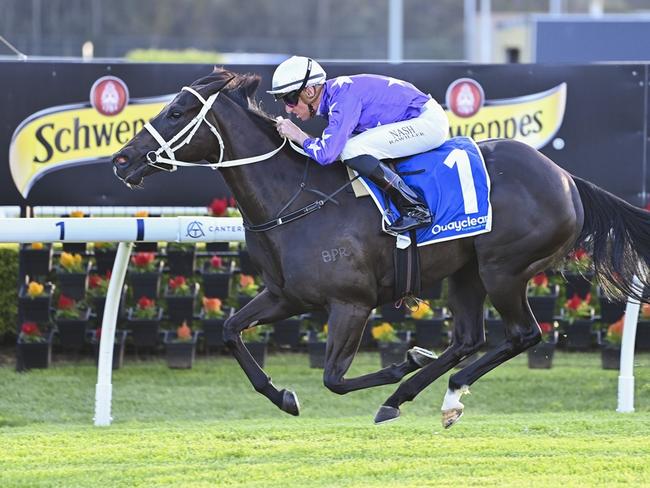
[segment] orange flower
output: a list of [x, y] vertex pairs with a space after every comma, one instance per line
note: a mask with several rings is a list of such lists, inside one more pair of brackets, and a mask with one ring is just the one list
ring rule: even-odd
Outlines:
[[610, 344], [620, 345], [622, 341], [622, 337], [624, 328], [625, 313], [620, 319], [616, 322], [610, 325], [607, 330], [606, 339]]
[[80, 210], [75, 210], [70, 212], [69, 216], [75, 218], [80, 218], [85, 216], [84, 212]]
[[221, 310], [222, 303], [219, 298], [213, 298], [203, 297], [202, 304], [205, 318], [210, 319], [221, 319], [224, 315], [224, 311]]
[[190, 327], [188, 325], [186, 321], [183, 321], [182, 325], [181, 326], [177, 328], [177, 336], [178, 340], [183, 341], [188, 341], [192, 340], [192, 331]]
[[203, 297], [203, 306], [205, 310], [205, 311], [212, 312], [220, 311], [221, 309], [222, 303], [220, 299], [218, 298], [213, 298]]
[[255, 281], [253, 277], [249, 275], [241, 274], [240, 277], [240, 285], [242, 288], [246, 288], [250, 286], [255, 284]]
[[31, 243], [30, 248], [36, 250], [41, 250], [44, 248], [44, 244], [40, 242], [34, 242], [36, 243]]
[[136, 211], [134, 214], [135, 217], [147, 217], [149, 216], [149, 212], [146, 210], [138, 210], [140, 211]]
[[650, 304], [646, 303], [643, 303], [641, 306], [641, 317], [646, 319], [650, 318]]

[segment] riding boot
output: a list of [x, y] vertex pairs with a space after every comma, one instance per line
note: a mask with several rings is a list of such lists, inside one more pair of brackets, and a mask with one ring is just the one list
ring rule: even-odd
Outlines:
[[420, 196], [416, 193], [403, 181], [401, 177], [392, 171], [387, 165], [381, 163], [369, 176], [370, 180], [381, 188], [398, 208], [400, 216], [392, 225], [388, 226], [388, 230], [398, 233], [402, 233], [414, 229], [427, 226], [432, 223], [432, 217], [430, 211], [425, 203]]

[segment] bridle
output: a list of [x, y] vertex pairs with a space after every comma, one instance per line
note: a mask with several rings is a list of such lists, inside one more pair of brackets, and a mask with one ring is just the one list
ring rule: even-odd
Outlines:
[[[271, 158], [281, 150], [288, 141], [291, 147], [296, 151], [306, 156], [305, 152], [297, 145], [285, 137], [279, 147], [265, 154], [232, 160], [223, 161], [225, 151], [225, 147], [223, 139], [216, 127], [208, 120], [207, 116], [219, 94], [220, 90], [211, 95], [206, 99], [191, 87], [186, 86], [181, 89], [193, 94], [203, 105], [198, 114], [167, 142], [149, 121], [144, 126], [154, 138], [160, 146], [157, 150], [148, 152], [146, 156], [148, 165], [163, 171], [174, 172], [178, 166], [194, 166], [207, 167], [214, 169], [236, 166], [254, 163]], [[174, 153], [182, 147], [190, 143], [203, 121], [218, 140], [220, 154], [217, 162], [203, 164], [178, 160]], [[168, 157], [161, 156], [164, 152]], [[161, 162], [167, 166], [161, 166]]]
[[[208, 120], [207, 116], [219, 95], [220, 90], [211, 95], [206, 99], [191, 87], [186, 86], [181, 89], [193, 94], [203, 105], [198, 114], [191, 120], [175, 135], [168, 141], [148, 122], [144, 126], [154, 138], [160, 146], [157, 150], [149, 151], [146, 156], [147, 164], [160, 170], [170, 172], [176, 171], [178, 166], [188, 166], [208, 167], [215, 169], [237, 166], [254, 163], [269, 159], [282, 150], [288, 141], [293, 150], [305, 156], [309, 157], [301, 148], [286, 137], [278, 148], [261, 155], [227, 161], [223, 161], [225, 147], [223, 139], [216, 127]], [[334, 197], [345, 188], [352, 184], [352, 180], [347, 182], [329, 195], [323, 193], [318, 190], [307, 188], [306, 183], [309, 165], [308, 157], [302, 181], [297, 191], [282, 208], [274, 219], [260, 224], [254, 225], [244, 221], [244, 226], [247, 231], [258, 232], [264, 232], [296, 220], [322, 208], [328, 202], [339, 204]], [[180, 161], [176, 159], [175, 152], [183, 146], [189, 144], [203, 121], [218, 140], [220, 151], [219, 160], [213, 163], [203, 164], [192, 162]], [[309, 191], [318, 195], [319, 199], [295, 211], [283, 214], [297, 198], [302, 191]], [[171, 166], [172, 167], [161, 166], [160, 163]], [[161, 156], [164, 152], [168, 157]]]

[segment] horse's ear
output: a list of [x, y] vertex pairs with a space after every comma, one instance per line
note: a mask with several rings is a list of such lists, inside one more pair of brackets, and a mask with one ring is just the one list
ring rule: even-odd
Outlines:
[[207, 98], [208, 96], [221, 90], [235, 77], [233, 76], [224, 79], [222, 78], [211, 82], [204, 86], [200, 91], [201, 94]]

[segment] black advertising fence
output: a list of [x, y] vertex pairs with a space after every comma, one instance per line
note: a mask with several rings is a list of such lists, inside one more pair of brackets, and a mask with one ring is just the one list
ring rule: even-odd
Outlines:
[[[114, 177], [109, 158], [118, 149], [183, 86], [210, 72], [212, 66], [204, 65], [50, 62], [0, 62], [0, 205], [137, 205], [202, 206], [228, 192], [218, 172], [203, 168], [182, 168], [171, 174], [160, 173], [147, 179], [143, 191], [131, 191]], [[481, 65], [422, 63], [388, 64], [336, 64], [323, 64], [330, 77], [366, 72], [383, 74], [411, 82], [447, 105], [453, 135], [469, 135], [478, 140], [494, 137], [514, 137], [532, 145], [572, 173], [588, 179], [637, 205], [646, 205], [648, 120], [650, 108], [647, 95], [648, 69], [644, 64], [570, 66], [564, 65]], [[232, 67], [233, 71], [258, 73], [263, 77], [259, 96], [266, 110], [275, 115], [282, 114], [282, 107], [263, 91], [269, 87], [273, 66], [239, 66]], [[325, 125], [318, 121], [305, 124], [306, 131], [318, 134]]]

